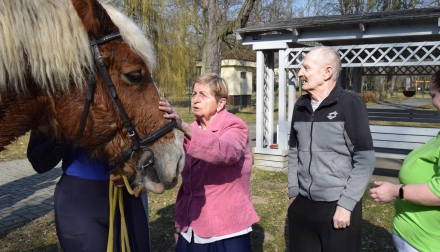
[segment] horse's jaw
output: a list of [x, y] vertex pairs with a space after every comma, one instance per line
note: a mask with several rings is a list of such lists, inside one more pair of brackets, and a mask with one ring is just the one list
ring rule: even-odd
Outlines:
[[150, 147], [154, 154], [154, 166], [147, 167], [143, 172], [139, 172], [140, 178], [137, 179], [142, 180], [145, 188], [150, 191], [156, 193], [163, 193], [164, 190], [172, 189], [177, 185], [179, 176], [184, 166], [184, 162], [183, 135], [180, 134], [174, 129], [175, 140], [171, 142], [170, 140], [159, 141]]

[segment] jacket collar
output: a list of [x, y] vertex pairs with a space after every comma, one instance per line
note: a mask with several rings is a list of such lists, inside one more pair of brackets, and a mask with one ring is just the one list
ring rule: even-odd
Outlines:
[[[321, 103], [319, 107], [327, 106], [337, 102], [341, 93], [343, 89], [337, 83], [330, 93]], [[313, 111], [311, 105], [311, 97], [309, 94], [305, 94], [300, 97], [297, 104], [299, 105], [297, 106], [304, 106], [308, 108], [309, 108], [310, 111]]]
[[[208, 130], [214, 132], [218, 131], [220, 128], [228, 113], [225, 107], [224, 107], [217, 113], [208, 126], [206, 130]], [[197, 119], [194, 123], [197, 125], [200, 125], [199, 121]]]

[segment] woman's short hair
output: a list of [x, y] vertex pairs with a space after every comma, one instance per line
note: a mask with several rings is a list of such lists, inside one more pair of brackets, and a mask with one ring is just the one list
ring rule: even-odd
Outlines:
[[195, 83], [200, 83], [209, 84], [211, 89], [213, 92], [215, 96], [217, 101], [221, 99], [222, 98], [228, 99], [228, 86], [225, 80], [216, 74], [214, 73], [208, 73], [201, 75], [195, 79], [192, 85], [192, 89], [193, 91]]
[[431, 78], [431, 81], [433, 85], [437, 90], [438, 91], [440, 92], [440, 70], [439, 70], [433, 74]]

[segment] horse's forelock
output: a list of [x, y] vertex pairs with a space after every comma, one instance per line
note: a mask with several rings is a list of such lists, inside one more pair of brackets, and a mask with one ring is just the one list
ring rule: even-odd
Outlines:
[[127, 44], [129, 44], [132, 49], [133, 50], [140, 55], [151, 71], [156, 66], [156, 62], [154, 50], [152, 45], [145, 36], [145, 33], [128, 17], [116, 9], [112, 6], [105, 2], [101, 4], [105, 9], [115, 25], [119, 28], [122, 37]]
[[0, 90], [7, 89], [22, 93], [27, 91], [26, 84], [27, 79], [31, 78], [44, 90], [48, 93], [53, 93], [58, 90], [67, 91], [72, 81], [78, 88], [82, 88], [86, 81], [87, 73], [92, 71], [93, 60], [91, 54], [87, 35], [81, 22], [70, 0], [37, 0], [33, 1], [23, 0], [16, 0], [12, 1], [0, 1], [0, 52], [2, 60], [0, 64]]

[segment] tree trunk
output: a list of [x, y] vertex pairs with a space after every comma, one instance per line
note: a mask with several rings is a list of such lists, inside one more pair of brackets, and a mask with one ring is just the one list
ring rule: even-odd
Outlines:
[[376, 95], [375, 95], [378, 100], [383, 101], [383, 97], [382, 93], [383, 89], [383, 81], [384, 81], [382, 76], [376, 76], [376, 85], [375, 89]]
[[205, 24], [205, 36], [204, 49], [202, 61], [202, 73], [215, 73], [220, 75], [221, 71], [221, 62], [222, 58], [221, 51], [221, 44], [225, 37], [233, 33], [235, 29], [245, 27], [248, 21], [251, 12], [254, 6], [255, 0], [246, 0], [241, 9], [236, 20], [228, 21], [221, 20], [221, 16], [219, 7], [217, 0], [203, 0], [203, 13]]
[[217, 0], [205, 0], [204, 10], [205, 18], [205, 49], [205, 53], [206, 52], [204, 60], [205, 62], [205, 73], [215, 73], [220, 74], [221, 70], [221, 42], [217, 32], [217, 26], [220, 20], [220, 13]]

